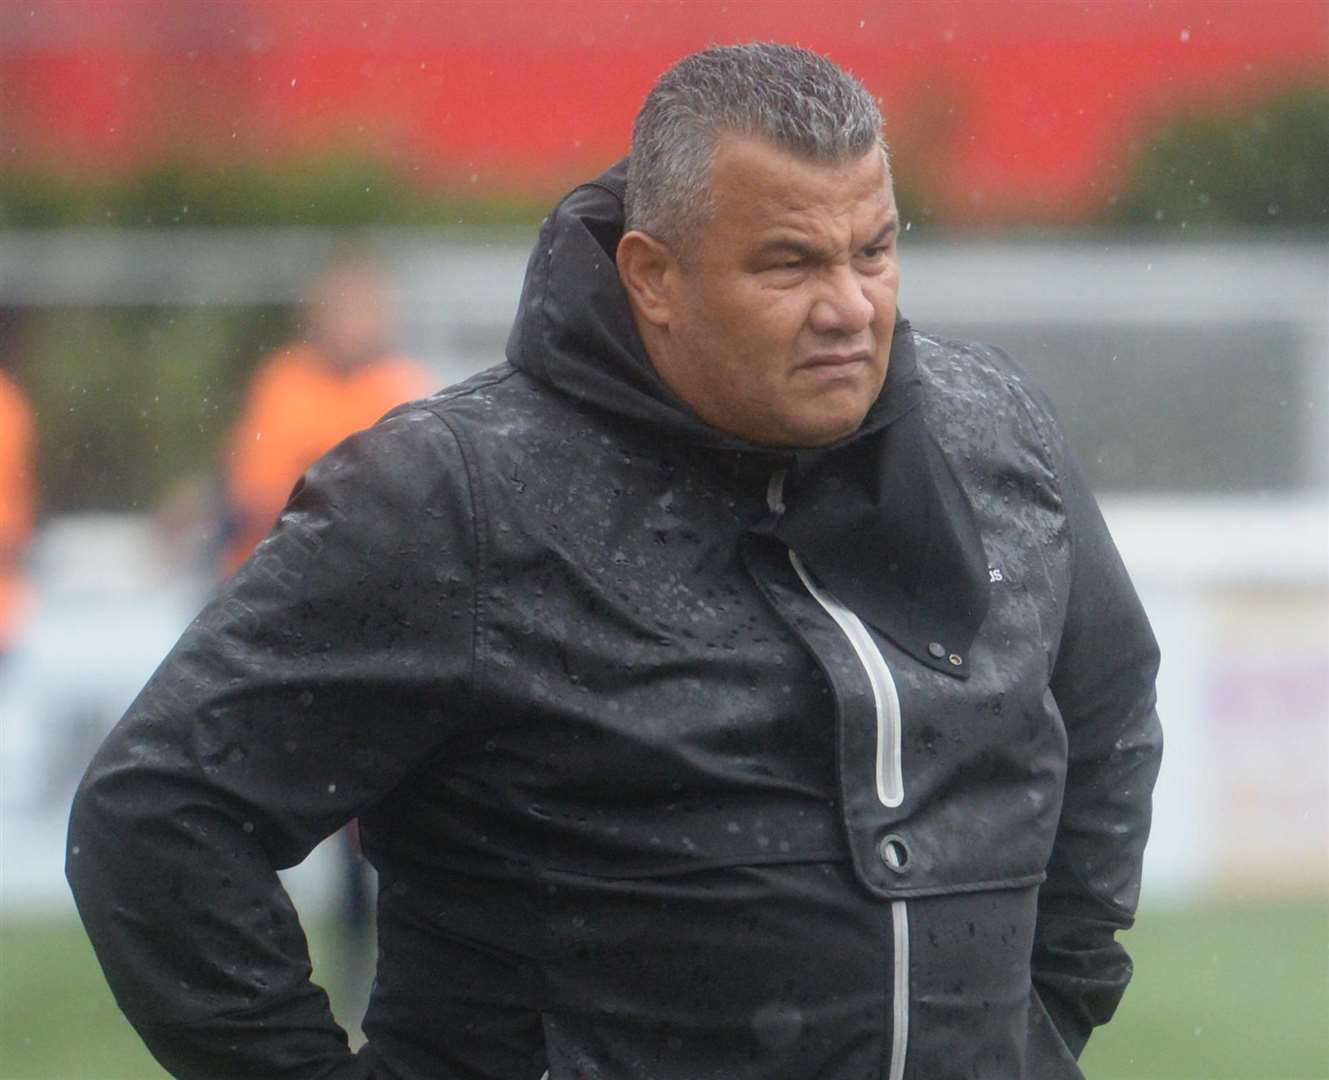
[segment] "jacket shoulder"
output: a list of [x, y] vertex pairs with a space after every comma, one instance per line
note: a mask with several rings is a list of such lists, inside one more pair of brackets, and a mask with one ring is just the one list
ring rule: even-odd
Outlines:
[[938, 433], [945, 443], [964, 443], [981, 437], [980, 433], [1004, 432], [1033, 439], [1051, 465], [1064, 454], [1061, 432], [1050, 400], [1022, 366], [1002, 348], [991, 344], [945, 338], [915, 331], [914, 336], [919, 367], [924, 381], [931, 422], [940, 426]]
[[524, 424], [542, 422], [557, 405], [554, 399], [559, 396], [506, 361], [475, 374], [460, 382], [444, 388], [429, 396], [400, 406], [389, 417], [410, 413], [433, 416], [460, 436], [466, 433], [476, 434], [493, 429], [503, 432]]
[[959, 394], [990, 393], [1022, 399], [1041, 399], [1029, 403], [1041, 409], [1046, 399], [1041, 390], [1019, 362], [1003, 349], [989, 343], [952, 339], [915, 331], [914, 338], [919, 364], [925, 380], [933, 391], [943, 394]]

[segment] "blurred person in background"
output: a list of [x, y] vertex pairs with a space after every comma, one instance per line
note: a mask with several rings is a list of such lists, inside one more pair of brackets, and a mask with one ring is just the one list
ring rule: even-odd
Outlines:
[[22, 568], [22, 561], [33, 531], [35, 495], [34, 459], [35, 453], [35, 432], [33, 412], [15, 377], [22, 351], [22, 315], [15, 310], [0, 310], [0, 671], [6, 654], [14, 647], [27, 598], [27, 588]]
[[[430, 388], [428, 375], [420, 365], [396, 354], [392, 347], [394, 305], [388, 281], [379, 265], [365, 251], [347, 250], [334, 257], [310, 283], [303, 309], [304, 335], [262, 362], [251, 381], [240, 417], [229, 434], [224, 465], [223, 571], [234, 573], [271, 528], [298, 478], [321, 456], [346, 437], [374, 423], [396, 405], [425, 393]], [[362, 1017], [372, 975], [373, 882], [359, 847], [358, 827], [354, 821], [340, 832], [341, 895], [333, 979], [340, 1006], [347, 1016]]]
[[[1154, 707], [1157, 648], [1136, 596], [1045, 399], [1000, 350], [918, 333], [897, 311], [899, 222], [877, 104], [850, 74], [800, 48], [757, 45], [706, 49], [663, 74], [637, 116], [630, 159], [568, 195], [545, 222], [531, 258], [506, 363], [390, 415], [310, 468], [265, 543], [191, 627], [93, 761], [72, 810], [66, 869], [115, 997], [159, 1060], [180, 1077], [833, 1080], [1072, 1080], [1092, 1028], [1109, 1020], [1132, 972], [1116, 933], [1132, 924], [1162, 740]], [[276, 874], [354, 816], [380, 874], [379, 963], [362, 1049], [352, 1055], [310, 973], [303, 933]]]
[[366, 253], [346, 252], [333, 259], [311, 283], [304, 306], [304, 335], [262, 362], [251, 381], [240, 417], [229, 434], [224, 465], [228, 518], [225, 530], [224, 570], [233, 573], [271, 528], [298, 478], [320, 457], [347, 436], [374, 423], [393, 407], [430, 390], [428, 374], [417, 364], [394, 353], [391, 343], [394, 309], [389, 285], [381, 269]]

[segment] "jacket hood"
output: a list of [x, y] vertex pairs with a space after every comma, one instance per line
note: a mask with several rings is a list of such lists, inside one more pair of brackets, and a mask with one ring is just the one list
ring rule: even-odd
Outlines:
[[897, 316], [885, 386], [857, 431], [834, 445], [804, 451], [758, 446], [706, 424], [658, 377], [637, 331], [614, 258], [623, 231], [626, 158], [593, 181], [571, 191], [544, 222], [528, 264], [517, 315], [507, 346], [507, 358], [517, 369], [575, 399], [671, 438], [700, 446], [765, 455], [789, 469], [781, 512], [760, 529], [793, 548], [836, 595], [855, 598], [854, 610], [894, 642], [928, 667], [962, 678], [968, 676], [967, 653], [988, 608], [987, 564], [973, 511], [952, 466], [926, 425], [921, 407], [926, 389], [909, 322]]
[[[615, 263], [616, 248], [623, 232], [627, 159], [622, 160], [596, 179], [571, 191], [545, 221], [529, 260], [518, 312], [507, 346], [507, 357], [515, 367], [579, 400], [698, 445], [791, 457], [792, 451], [756, 445], [706, 424], [660, 379], [641, 342]], [[860, 428], [837, 446], [858, 441], [915, 406], [919, 397], [919, 378], [907, 321], [899, 317], [896, 324], [886, 384]]]

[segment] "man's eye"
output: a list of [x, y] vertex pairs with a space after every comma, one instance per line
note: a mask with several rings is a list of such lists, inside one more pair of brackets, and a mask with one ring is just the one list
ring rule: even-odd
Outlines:
[[870, 260], [875, 260], [883, 256], [887, 250], [887, 245], [882, 244], [880, 245], [875, 245], [862, 249], [861, 254], [866, 258]]

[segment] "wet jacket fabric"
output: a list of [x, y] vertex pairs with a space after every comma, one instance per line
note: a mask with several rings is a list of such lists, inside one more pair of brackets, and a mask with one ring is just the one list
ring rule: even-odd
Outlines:
[[[749, 446], [700, 424], [657, 379], [636, 336], [611, 258], [621, 225], [621, 168], [574, 192], [543, 227], [504, 364], [393, 415], [341, 445], [309, 471], [271, 535], [184, 636], [91, 764], [72, 811], [67, 867], [79, 907], [118, 1001], [160, 1060], [180, 1076], [676, 1080], [1069, 1078], [1092, 1026], [1109, 1018], [1131, 974], [1115, 932], [1132, 923], [1161, 739], [1152, 704], [1157, 650], [1134, 593], [1046, 406], [1012, 362], [992, 348], [937, 340], [899, 322], [885, 391], [854, 438], [818, 452], [783, 453]], [[380, 877], [379, 968], [360, 1053], [352, 1057], [310, 976], [303, 938], [276, 875], [354, 815]]]

